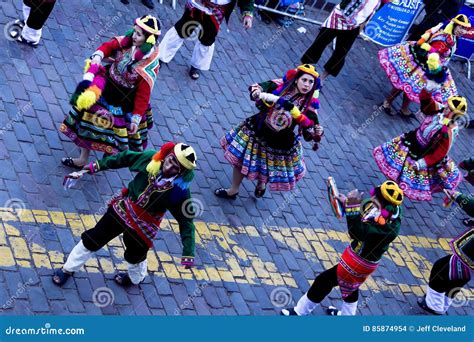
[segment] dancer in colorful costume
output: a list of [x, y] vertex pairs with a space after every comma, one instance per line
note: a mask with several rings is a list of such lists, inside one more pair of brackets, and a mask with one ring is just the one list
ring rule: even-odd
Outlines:
[[118, 169], [126, 167], [137, 174], [121, 194], [112, 200], [106, 213], [98, 222], [95, 227], [84, 232], [81, 236], [81, 241], [74, 247], [62, 269], [54, 271], [53, 282], [61, 287], [72, 274], [80, 269], [94, 253], [106, 245], [109, 241], [122, 234], [125, 247], [124, 257], [128, 264], [128, 273], [120, 273], [116, 275], [115, 280], [118, 284], [123, 285], [139, 284], [145, 277], [147, 273], [147, 252], [153, 245], [153, 240], [158, 232], [163, 217], [168, 210], [178, 222], [183, 248], [181, 264], [188, 268], [194, 264], [195, 246], [195, 228], [193, 220], [195, 210], [192, 205], [189, 186], [194, 176], [194, 170], [197, 158], [194, 150], [191, 146], [181, 143], [175, 144], [170, 142], [164, 144], [159, 151], [149, 150], [144, 152], [124, 151], [89, 164], [86, 169], [92, 174], [109, 169]]
[[[244, 177], [258, 182], [254, 192], [257, 198], [262, 197], [266, 189], [267, 182], [272, 191], [288, 191], [294, 189], [297, 182], [304, 176], [306, 169], [303, 157], [303, 150], [300, 138], [301, 134], [308, 141], [316, 141], [313, 149], [317, 149], [318, 144], [323, 134], [323, 129], [319, 122], [317, 111], [319, 107], [318, 99], [320, 86], [319, 75], [312, 65], [305, 64], [288, 71], [283, 78], [256, 84], [249, 87], [251, 100], [256, 101], [256, 105], [260, 112], [252, 116], [231, 130], [222, 137], [220, 143], [224, 150], [224, 156], [233, 167], [233, 175], [232, 184], [229, 189], [221, 188], [215, 190], [215, 195], [219, 197], [235, 199]], [[298, 133], [293, 132], [298, 125]]]
[[392, 104], [397, 96], [403, 93], [403, 102], [399, 115], [412, 116], [408, 109], [410, 101], [419, 102], [419, 95], [422, 89], [427, 87], [428, 80], [435, 82], [438, 89], [432, 94], [437, 101], [447, 105], [448, 98], [457, 94], [456, 86], [447, 66], [451, 58], [455, 52], [458, 38], [468, 33], [468, 28], [472, 27], [466, 15], [460, 14], [451, 20], [447, 26], [443, 28], [441, 24], [429, 30], [416, 42], [408, 41], [380, 50], [378, 54], [379, 60], [393, 87], [389, 95], [383, 102], [382, 107], [388, 115], [395, 115]]
[[430, 93], [424, 89], [420, 95], [421, 111], [427, 116], [419, 128], [413, 130], [375, 148], [373, 152], [374, 158], [383, 174], [388, 178], [398, 183], [407, 197], [413, 200], [431, 201], [433, 193], [439, 192], [444, 189], [451, 190], [456, 188], [462, 179], [462, 175], [455, 163], [448, 154], [459, 132], [457, 121], [462, 120], [467, 110], [467, 102], [464, 97], [452, 96], [448, 99], [446, 107], [435, 101]]
[[[95, 150], [109, 154], [114, 154], [124, 150], [142, 151], [147, 147], [148, 131], [153, 123], [150, 105], [150, 98], [159, 67], [157, 38], [160, 34], [160, 25], [156, 18], [150, 15], [135, 19], [135, 27], [126, 32], [125, 36], [116, 37], [100, 46], [98, 50], [93, 54], [91, 64], [86, 64], [84, 79], [78, 86], [75, 93], [71, 99], [72, 108], [61, 126], [60, 131], [70, 138], [75, 144], [81, 148], [80, 158], [63, 158], [62, 163], [67, 166], [81, 169], [86, 164], [91, 150]], [[112, 63], [104, 69], [101, 63], [104, 58], [112, 58]]]
[[254, 0], [188, 0], [185, 6], [185, 10], [182, 16], [171, 29], [167, 31], [160, 45], [161, 49], [159, 57], [162, 63], [169, 63], [183, 44], [185, 39], [190, 37], [198, 28], [198, 38], [194, 47], [191, 62], [191, 66], [189, 72], [190, 77], [195, 80], [199, 78], [201, 70], [208, 71], [210, 67], [215, 47], [215, 40], [224, 19], [228, 21], [236, 5], [240, 8], [243, 25], [246, 30], [252, 27], [254, 4]]
[[371, 198], [362, 201], [362, 195], [357, 189], [348, 193], [347, 197], [340, 195], [339, 199], [343, 205], [347, 221], [348, 231], [352, 241], [342, 254], [340, 262], [335, 266], [319, 274], [306, 294], [301, 297], [294, 308], [283, 309], [281, 314], [286, 316], [295, 315], [309, 315], [331, 291], [336, 286], [340, 286], [343, 302], [342, 307], [340, 311], [330, 305], [326, 312], [331, 315], [355, 315], [359, 294], [359, 288], [365, 281], [377, 268], [383, 255], [388, 249], [390, 244], [399, 234], [402, 210], [403, 193], [396, 183], [388, 180], [371, 191]]
[[[472, 272], [474, 271], [474, 226], [472, 226], [456, 238], [451, 241], [452, 254], [448, 255], [437, 260], [434, 264], [431, 271], [426, 293], [424, 297], [418, 300], [418, 305], [427, 312], [437, 315], [442, 315], [446, 313], [456, 296], [466, 284], [470, 281]], [[462, 194], [459, 192], [450, 191], [449, 194], [469, 216], [474, 217], [474, 197]]]

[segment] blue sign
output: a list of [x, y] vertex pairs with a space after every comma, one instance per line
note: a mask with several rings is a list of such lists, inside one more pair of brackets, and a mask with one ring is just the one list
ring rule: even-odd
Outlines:
[[364, 29], [364, 35], [374, 42], [385, 47], [392, 46], [403, 41], [405, 36], [422, 7], [422, 0], [393, 0], [393, 2], [386, 4], [378, 11], [375, 14], [367, 24]]
[[[474, 53], [474, 37], [462, 37], [458, 39], [457, 51], [456, 49], [455, 55], [469, 60]], [[469, 19], [471, 23], [474, 23], [474, 8], [469, 7], [465, 5], [461, 8], [460, 13], [465, 14]]]

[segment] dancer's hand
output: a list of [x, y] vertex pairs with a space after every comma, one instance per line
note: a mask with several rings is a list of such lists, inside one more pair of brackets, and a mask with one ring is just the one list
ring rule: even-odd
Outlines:
[[131, 123], [130, 125], [130, 129], [128, 131], [129, 135], [135, 135], [137, 133], [138, 129], [138, 125], [135, 123]]
[[359, 204], [362, 202], [362, 197], [364, 193], [365, 192], [359, 192], [359, 190], [358, 189], [354, 189], [347, 194], [346, 202], [348, 205], [352, 205]]
[[100, 58], [102, 57], [98, 55], [94, 55], [91, 61], [91, 64], [96, 64], [101, 65], [102, 58]]
[[253, 18], [254, 17], [250, 16], [246, 15], [247, 16], [244, 16], [242, 21], [243, 23], [243, 25], [245, 29], [249, 29], [252, 28]]

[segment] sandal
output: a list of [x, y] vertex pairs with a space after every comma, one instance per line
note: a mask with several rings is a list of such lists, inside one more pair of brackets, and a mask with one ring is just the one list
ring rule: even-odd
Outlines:
[[235, 200], [237, 198], [238, 194], [238, 193], [231, 195], [229, 195], [226, 189], [222, 188], [219, 188], [215, 190], [214, 193], [216, 196], [222, 198]]
[[462, 222], [465, 226], [470, 227], [474, 226], [474, 219], [472, 218], [465, 218], [467, 219], [463, 219]]
[[436, 311], [428, 307], [427, 303], [426, 302], [426, 296], [425, 296], [422, 298], [418, 299], [417, 303], [419, 307], [431, 314], [436, 315], [443, 315], [443, 313], [441, 312]]
[[200, 74], [199, 69], [195, 68], [196, 67], [191, 66], [189, 73], [189, 75], [193, 80], [197, 80], [200, 76]]
[[417, 118], [416, 117], [412, 112], [406, 112], [408, 113], [401, 111], [403, 110], [399, 110], [397, 114], [403, 118], [409, 119], [413, 118]]
[[81, 166], [75, 164], [72, 158], [68, 157], [61, 159], [61, 163], [65, 166], [73, 168], [78, 170], [82, 170], [84, 168], [85, 164]]
[[380, 106], [377, 107], [382, 108], [382, 109], [387, 115], [391, 116], [395, 116], [396, 113], [394, 111], [392, 107], [389, 103], [385, 101], [378, 105]]
[[266, 189], [266, 185], [263, 189], [259, 187], [260, 185], [261, 184], [257, 184], [257, 186], [255, 188], [254, 194], [256, 198], [260, 198], [264, 196]]
[[[60, 286], [64, 285], [69, 278], [75, 273], [73, 272], [67, 272], [62, 269], [59, 269], [55, 271], [53, 275], [52, 280], [55, 285]], [[55, 277], [57, 277], [58, 280], [57, 281]]]
[[132, 285], [134, 285], [133, 284], [128, 274], [129, 273], [121, 272], [123, 273], [118, 273], [114, 278], [115, 282], [119, 285], [124, 287], [128, 287]]

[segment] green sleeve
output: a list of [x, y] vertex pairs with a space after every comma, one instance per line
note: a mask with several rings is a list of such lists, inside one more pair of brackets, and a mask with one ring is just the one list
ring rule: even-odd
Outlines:
[[237, 4], [243, 16], [246, 15], [253, 15], [254, 9], [254, 0], [237, 0]]
[[277, 83], [271, 80], [268, 81], [259, 83], [257, 84], [262, 88], [262, 92], [271, 93], [278, 87]]
[[460, 195], [456, 197], [456, 201], [462, 210], [463, 209], [466, 213], [466, 214], [472, 217], [474, 217], [474, 198], [471, 196], [463, 195], [465, 194], [460, 194]]
[[169, 211], [178, 222], [180, 234], [183, 246], [183, 250], [182, 257], [195, 257], [195, 227], [193, 222], [194, 214], [194, 209], [190, 209], [193, 211], [190, 213], [183, 213], [183, 204], [186, 200], [190, 200], [191, 198], [188, 191], [188, 197], [178, 205], [170, 207]]
[[152, 150], [148, 150], [144, 152], [137, 152], [126, 150], [117, 154], [109, 156], [95, 162], [98, 166], [98, 171], [106, 170], [111, 169], [118, 169], [127, 167], [132, 171], [142, 171], [150, 161], [153, 155], [156, 151]]

